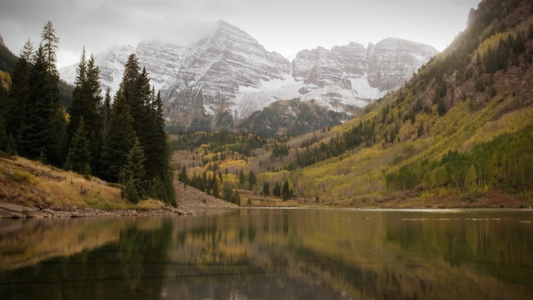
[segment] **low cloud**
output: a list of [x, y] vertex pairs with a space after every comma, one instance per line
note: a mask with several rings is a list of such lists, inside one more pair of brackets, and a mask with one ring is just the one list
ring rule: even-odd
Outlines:
[[42, 28], [47, 21], [52, 21], [60, 40], [59, 64], [68, 64], [81, 53], [81, 49], [85, 46], [89, 52], [98, 53], [112, 46], [126, 44], [135, 45], [140, 41], [158, 40], [186, 46], [207, 33], [216, 21], [223, 19], [245, 30], [268, 49], [287, 55], [304, 48], [311, 48], [320, 45], [328, 47], [353, 41], [362, 43], [375, 42], [387, 36], [393, 36], [430, 44], [442, 50], [465, 25], [469, 9], [477, 6], [478, 0], [412, 0], [408, 1], [386, 0], [367, 1], [363, 0], [209, 0], [112, 0], [88, 0], [84, 1], [66, 0], [3, 0], [0, 4], [0, 32], [9, 48], [17, 54], [29, 37], [35, 43], [39, 42]]

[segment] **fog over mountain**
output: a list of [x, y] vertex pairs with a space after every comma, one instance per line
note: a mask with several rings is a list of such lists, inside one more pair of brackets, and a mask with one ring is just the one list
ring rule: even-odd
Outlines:
[[[401, 87], [424, 64], [439, 52], [431, 46], [395, 38], [389, 38], [367, 46], [353, 42], [347, 45], [336, 46], [329, 50], [322, 47], [300, 51], [291, 62], [278, 53], [269, 51], [245, 31], [224, 21], [219, 21], [211, 33], [202, 38], [198, 43], [185, 47], [163, 42], [142, 42], [135, 46], [116, 46], [96, 55], [95, 60], [101, 71], [101, 80], [104, 90], [110, 88], [113, 93], [118, 90], [126, 62], [130, 53], [135, 53], [142, 67], [146, 68], [154, 87], [161, 92], [167, 108], [165, 112], [169, 124], [176, 123], [183, 127], [189, 127], [194, 121], [211, 116], [216, 120], [228, 114], [237, 122], [279, 100], [299, 99], [303, 101], [313, 100], [326, 109], [349, 114], [356, 107], [363, 107], [369, 102]], [[74, 83], [76, 76], [76, 65], [60, 68], [61, 77], [69, 83]]]
[[182, 46], [189, 46], [198, 41], [198, 37], [212, 30], [212, 24], [222, 19], [244, 30], [260, 42], [269, 51], [276, 51], [286, 57], [293, 55], [303, 49], [313, 49], [319, 46], [329, 49], [337, 45], [345, 45], [353, 41], [366, 45], [378, 42], [388, 37], [395, 37], [431, 45], [441, 52], [465, 26], [469, 9], [477, 7], [479, 0], [419, 0], [405, 1], [383, 0], [372, 1], [358, 0], [316, 0], [302, 1], [298, 0], [276, 1], [250, 0], [217, 0], [177, 1], [171, 0], [141, 1], [118, 0], [112, 1], [96, 0], [90, 1], [52, 0], [47, 1], [33, 0], [2, 0], [0, 4], [0, 30], [7, 46], [17, 54], [29, 38], [37, 44], [40, 39], [39, 32], [47, 21], [52, 21], [61, 40], [58, 58], [59, 67], [78, 62], [83, 46], [90, 52], [99, 53], [114, 45], [136, 45], [142, 41], [163, 41]]

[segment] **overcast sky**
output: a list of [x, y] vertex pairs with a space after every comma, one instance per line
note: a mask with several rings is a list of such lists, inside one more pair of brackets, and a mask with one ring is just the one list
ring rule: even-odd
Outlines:
[[217, 21], [222, 19], [244, 30], [270, 51], [276, 51], [289, 58], [300, 50], [321, 47], [330, 48], [335, 45], [345, 45], [352, 41], [366, 45], [371, 42], [375, 43], [386, 37], [397, 37], [431, 45], [440, 51], [444, 50], [457, 34], [465, 28], [469, 9], [478, 7], [479, 0], [188, 0], [0, 0], [0, 32], [6, 44], [15, 54], [19, 54], [21, 48], [30, 37], [35, 46], [40, 42], [40, 34], [44, 25], [48, 20], [52, 21], [60, 41], [60, 49], [57, 62], [60, 67], [78, 62], [83, 46], [90, 52], [98, 53], [114, 45], [130, 44], [135, 46], [138, 42], [155, 40], [174, 43], [186, 46], [200, 38]]

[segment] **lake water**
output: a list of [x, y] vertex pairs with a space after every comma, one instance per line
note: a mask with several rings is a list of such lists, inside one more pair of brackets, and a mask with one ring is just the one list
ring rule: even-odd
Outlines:
[[381, 211], [302, 209], [236, 209], [197, 217], [43, 220], [0, 220], [0, 299], [317, 299], [533, 299], [533, 211]]

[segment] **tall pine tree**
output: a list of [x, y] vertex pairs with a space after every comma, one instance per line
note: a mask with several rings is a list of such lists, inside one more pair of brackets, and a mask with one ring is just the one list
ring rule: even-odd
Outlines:
[[91, 174], [90, 162], [91, 158], [91, 154], [89, 148], [89, 141], [87, 137], [87, 132], [85, 129], [84, 120], [82, 116], [78, 124], [78, 128], [72, 140], [71, 145], [69, 149], [64, 167], [65, 169], [73, 171], [83, 175], [88, 176]]
[[16, 148], [16, 146], [20, 131], [25, 104], [29, 96], [29, 92], [30, 86], [29, 81], [29, 77], [33, 64], [33, 54], [34, 50], [31, 41], [27, 41], [22, 49], [12, 77], [12, 84], [10, 88], [10, 92], [5, 107], [5, 129], [8, 136], [12, 136]]
[[104, 103], [104, 104], [101, 109], [102, 123], [102, 139], [103, 137], [104, 139], [107, 134], [110, 122], [111, 110], [111, 100], [110, 89], [108, 88], [106, 92]]
[[60, 101], [59, 89], [58, 85], [59, 81], [59, 77], [55, 63], [55, 53], [59, 39], [55, 36], [55, 32], [50, 22], [48, 22], [43, 29], [43, 42], [37, 51], [34, 56], [34, 64], [28, 78], [29, 88], [27, 101], [24, 105], [20, 131], [20, 137], [19, 142], [21, 152], [31, 158], [40, 158], [58, 166], [62, 165], [65, 157], [66, 135], [66, 124], [65, 113]]
[[111, 108], [111, 114], [109, 128], [104, 140], [102, 158], [102, 165], [105, 172], [101, 175], [104, 179], [117, 182], [119, 179], [119, 173], [121, 169], [127, 162], [127, 156], [135, 141], [136, 136], [133, 127], [133, 120], [130, 114], [129, 107], [123, 95], [119, 93], [116, 98]]
[[143, 150], [137, 138], [136, 138], [133, 146], [129, 152], [127, 158], [127, 162], [121, 170], [120, 175], [123, 183], [121, 188], [122, 192], [122, 196], [129, 200], [131, 203], [136, 203], [144, 197], [145, 189], [145, 180], [144, 161], [145, 159]]
[[19, 142], [20, 152], [24, 155], [30, 158], [38, 158], [42, 152], [44, 153], [50, 142], [49, 130], [51, 123], [51, 118], [53, 111], [52, 100], [50, 95], [54, 93], [50, 92], [51, 86], [49, 79], [45, 53], [42, 46], [38, 48], [35, 57], [35, 62], [29, 75], [28, 81], [32, 83], [28, 92], [28, 97], [24, 106], [21, 124]]
[[58, 73], [56, 65], [56, 52], [58, 49], [59, 38], [55, 35], [55, 30], [50, 20], [44, 25], [43, 31], [41, 35], [42, 39], [42, 45], [46, 61], [47, 69], [48, 73], [52, 75], [58, 76]]
[[92, 159], [90, 163], [92, 169], [97, 171], [97, 173], [101, 173], [100, 158], [102, 139], [102, 117], [100, 113], [101, 99], [101, 90], [99, 82], [99, 68], [95, 65], [93, 55], [87, 62], [84, 48], [77, 70], [76, 85], [73, 94], [72, 104], [70, 110], [70, 121], [67, 132], [69, 145], [75, 133], [81, 118], [85, 119], [86, 129], [88, 133], [89, 147]]

